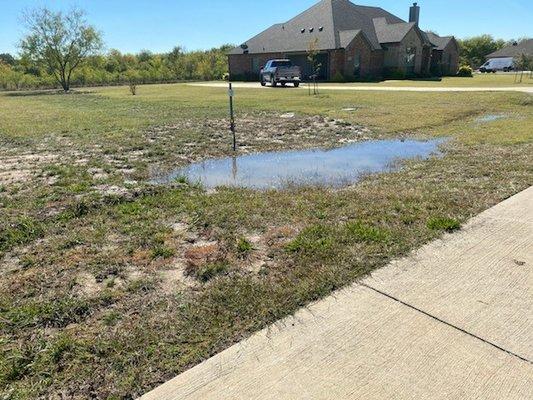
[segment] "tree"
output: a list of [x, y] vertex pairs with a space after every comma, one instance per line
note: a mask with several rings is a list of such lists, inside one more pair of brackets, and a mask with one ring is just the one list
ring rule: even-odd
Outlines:
[[524, 71], [531, 71], [533, 68], [533, 57], [525, 53], [521, 53], [514, 58], [514, 64], [517, 72], [515, 76], [515, 82], [522, 83], [523, 79]]
[[85, 21], [85, 12], [75, 9], [65, 14], [61, 12], [53, 12], [45, 8], [41, 8], [26, 14], [24, 18], [29, 32], [20, 44], [23, 55], [36, 62], [44, 65], [62, 87], [65, 92], [69, 92], [72, 73], [88, 56], [97, 54], [103, 45], [100, 33]]
[[313, 81], [313, 91], [314, 95], [319, 94], [318, 90], [318, 86], [316, 80], [319, 75], [322, 64], [318, 62], [318, 46], [319, 42], [318, 38], [316, 38], [309, 42], [307, 53], [307, 59], [311, 67], [311, 77]]
[[487, 55], [502, 48], [506, 45], [505, 41], [501, 39], [496, 40], [490, 35], [483, 35], [479, 36], [473, 37], [458, 41], [460, 49], [461, 64], [468, 65], [474, 68], [481, 66], [486, 60]]
[[15, 59], [11, 54], [7, 53], [3, 53], [1, 54], [0, 55], [0, 62], [3, 62], [4, 64], [12, 66], [15, 65], [16, 60]]

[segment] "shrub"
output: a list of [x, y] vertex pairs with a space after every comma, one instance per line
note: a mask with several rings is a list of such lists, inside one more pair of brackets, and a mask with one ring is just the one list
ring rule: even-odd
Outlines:
[[333, 83], [334, 82], [340, 83], [345, 82], [345, 78], [342, 73], [341, 74], [338, 70], [337, 72], [332, 79]]
[[128, 69], [124, 75], [124, 78], [128, 83], [129, 88], [130, 92], [133, 96], [135, 96], [137, 91], [137, 83], [141, 80], [139, 72], [131, 69], [129, 71]]
[[473, 70], [470, 66], [466, 65], [462, 65], [459, 69], [457, 75], [457, 76], [462, 77], [473, 77]]
[[384, 74], [386, 79], [399, 80], [403, 80], [406, 78], [406, 74], [403, 70], [396, 68], [389, 68], [385, 70], [385, 74]]

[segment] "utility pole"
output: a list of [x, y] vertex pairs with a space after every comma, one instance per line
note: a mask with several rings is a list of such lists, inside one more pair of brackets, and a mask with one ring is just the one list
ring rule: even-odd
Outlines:
[[230, 102], [230, 129], [232, 133], [233, 141], [233, 150], [235, 153], [237, 149], [236, 140], [235, 128], [234, 111], [233, 102], [234, 92], [232, 87], [232, 83], [230, 81], [229, 85], [229, 89], [228, 91]]

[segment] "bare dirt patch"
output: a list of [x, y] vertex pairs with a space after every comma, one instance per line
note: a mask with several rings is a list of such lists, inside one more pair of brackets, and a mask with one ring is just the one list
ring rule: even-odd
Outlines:
[[12, 156], [0, 155], [0, 184], [7, 185], [24, 182], [41, 171], [41, 168], [46, 164], [56, 160], [59, 156], [51, 154], [25, 154], [17, 156]]
[[[241, 152], [256, 151], [260, 149], [266, 144], [290, 143], [297, 140], [300, 146], [310, 145], [315, 146], [322, 144], [325, 146], [359, 141], [369, 139], [372, 132], [368, 128], [348, 122], [344, 120], [319, 116], [306, 116], [293, 113], [279, 114], [271, 114], [263, 113], [258, 115], [244, 115], [237, 119], [236, 126], [240, 148]], [[189, 120], [179, 125], [162, 126], [153, 129], [153, 133], [162, 133], [177, 129], [187, 129], [200, 130], [209, 137], [209, 142], [216, 142], [220, 139], [228, 137], [228, 131], [229, 127], [227, 119], [210, 119], [205, 121]], [[195, 147], [195, 143], [185, 143], [189, 147]]]

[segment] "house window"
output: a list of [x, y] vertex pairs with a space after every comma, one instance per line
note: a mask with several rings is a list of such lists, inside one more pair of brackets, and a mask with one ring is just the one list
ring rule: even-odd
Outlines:
[[405, 57], [406, 65], [406, 73], [411, 74], [415, 72], [415, 63], [417, 50], [416, 47], [407, 47], [406, 50], [406, 59]]
[[359, 78], [360, 77], [361, 63], [361, 57], [360, 53], [356, 50], [353, 59], [354, 72], [353, 73], [355, 78]]
[[416, 56], [416, 47], [407, 47], [406, 50], [406, 65], [409, 66], [413, 65], [414, 67]]

